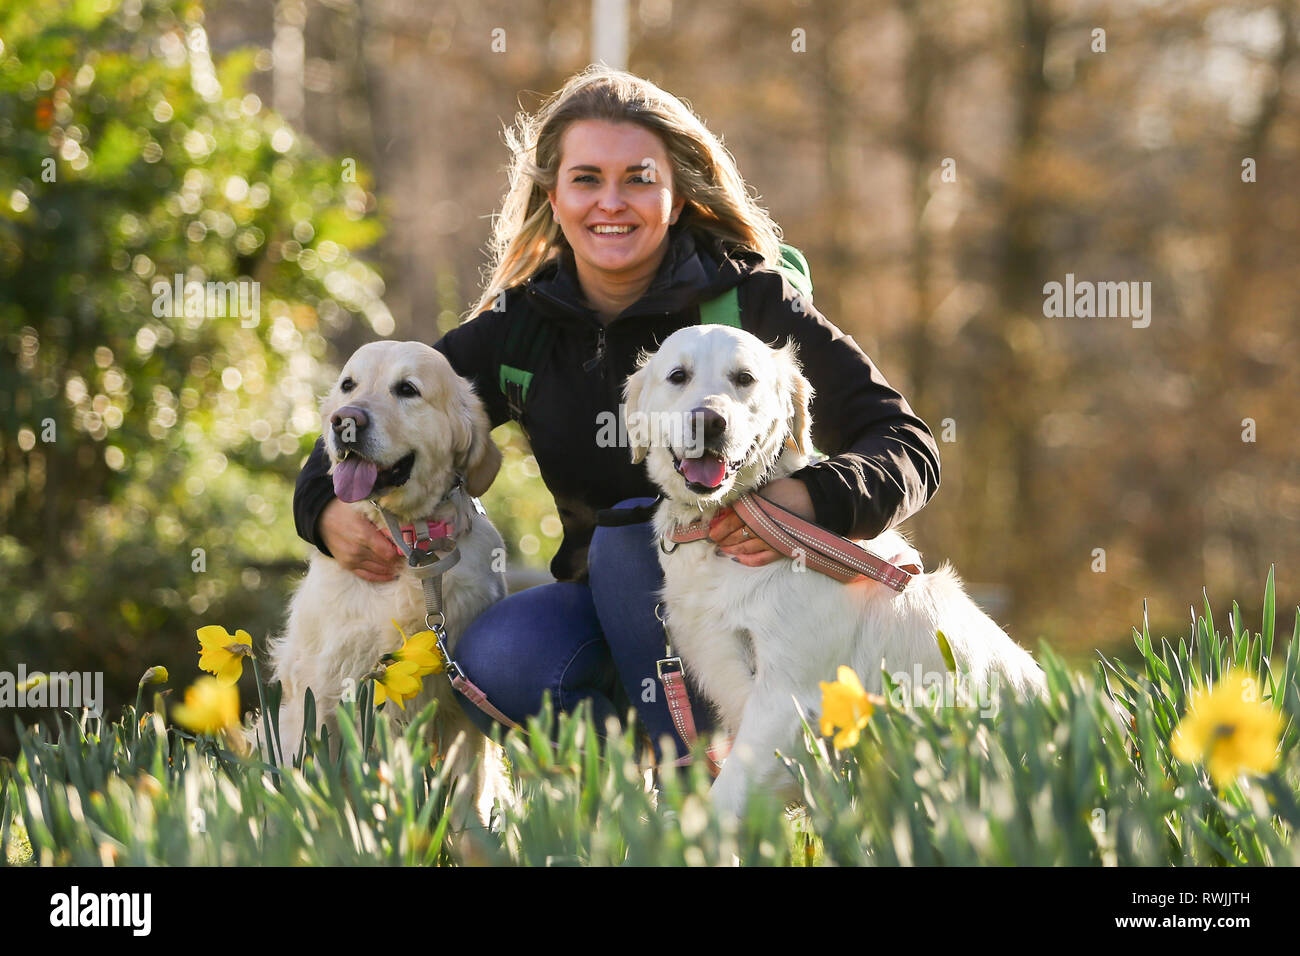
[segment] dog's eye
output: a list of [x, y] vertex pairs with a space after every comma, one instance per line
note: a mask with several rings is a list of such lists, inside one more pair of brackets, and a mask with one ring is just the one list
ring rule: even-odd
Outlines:
[[733, 376], [733, 381], [739, 386], [743, 387], [753, 384], [756, 380], [752, 374], [747, 371], [742, 370]]
[[416, 387], [409, 381], [403, 381], [395, 385], [393, 389], [394, 394], [400, 397], [419, 397], [420, 393]]
[[356, 387], [356, 384], [352, 378], [348, 377], [343, 380], [340, 384], [340, 390], [345, 393], [350, 392]]
[[679, 367], [670, 372], [667, 378], [667, 382], [677, 385], [683, 384], [687, 381], [689, 376], [685, 369]]

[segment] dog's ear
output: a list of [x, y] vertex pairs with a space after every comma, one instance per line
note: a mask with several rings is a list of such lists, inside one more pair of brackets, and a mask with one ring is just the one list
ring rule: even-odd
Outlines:
[[802, 455], [810, 455], [813, 450], [811, 406], [815, 389], [802, 373], [795, 344], [792, 340], [779, 350], [783, 360], [787, 384], [785, 391], [792, 404], [790, 419], [790, 435], [786, 442]]
[[469, 439], [463, 460], [458, 464], [465, 477], [465, 488], [469, 495], [477, 498], [488, 490], [500, 469], [502, 462], [502, 454], [490, 437], [490, 421], [482, 404], [472, 392], [465, 396], [464, 408], [465, 424], [469, 433]]
[[623, 407], [624, 425], [630, 446], [633, 464], [638, 464], [644, 460], [649, 448], [649, 429], [644, 426], [646, 417], [640, 406], [645, 384], [649, 376], [648, 366], [652, 355], [642, 349], [637, 358], [637, 370], [625, 381]]

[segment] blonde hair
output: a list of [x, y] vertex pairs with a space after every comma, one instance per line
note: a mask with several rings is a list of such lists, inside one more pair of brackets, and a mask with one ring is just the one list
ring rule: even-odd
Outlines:
[[514, 128], [505, 129], [504, 139], [512, 154], [507, 194], [493, 224], [485, 286], [469, 318], [489, 308], [500, 294], [528, 279], [568, 244], [553, 216], [547, 193], [557, 185], [562, 135], [573, 122], [588, 119], [635, 123], [658, 135], [671, 162], [674, 191], [686, 200], [678, 220], [682, 227], [692, 226], [714, 237], [759, 253], [769, 266], [779, 263], [781, 231], [751, 194], [728, 151], [686, 104], [648, 80], [598, 63], [573, 76], [532, 115], [519, 112]]

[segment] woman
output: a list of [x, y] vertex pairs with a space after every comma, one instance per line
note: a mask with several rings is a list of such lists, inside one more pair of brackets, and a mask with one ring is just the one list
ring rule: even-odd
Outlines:
[[[473, 382], [495, 428], [512, 416], [498, 379], [506, 330], [530, 314], [549, 324], [551, 342], [531, 382], [522, 419], [544, 481], [555, 498], [565, 537], [550, 567], [557, 581], [514, 594], [485, 611], [463, 634], [456, 653], [467, 674], [505, 715], [518, 722], [537, 712], [547, 690], [561, 710], [591, 700], [598, 727], [632, 701], [658, 752], [664, 735], [682, 751], [655, 675], [664, 635], [653, 611], [661, 577], [648, 520], [596, 526], [597, 511], [651, 504], [655, 490], [626, 447], [611, 447], [597, 436], [619, 409], [621, 389], [641, 348], [652, 352], [672, 331], [699, 322], [699, 305], [736, 287], [743, 328], [771, 345], [792, 337], [816, 394], [813, 406], [815, 447], [833, 456], [762, 488], [764, 497], [837, 533], [856, 538], [872, 538], [922, 508], [939, 484], [938, 453], [932, 434], [854, 342], [798, 297], [774, 266], [779, 260], [779, 229], [755, 202], [722, 144], [682, 102], [646, 80], [603, 67], [593, 67], [574, 77], [533, 116], [522, 115], [506, 139], [514, 154], [508, 193], [493, 230], [491, 278], [470, 319], [435, 343], [458, 373]], [[336, 500], [320, 442], [298, 480], [294, 514], [300, 535], [367, 581], [391, 580], [403, 561], [393, 544], [365, 518]], [[715, 518], [709, 537], [718, 549], [750, 567], [784, 559], [758, 538], [742, 537], [740, 520], [728, 511]], [[469, 716], [489, 731], [491, 719], [462, 699]]]

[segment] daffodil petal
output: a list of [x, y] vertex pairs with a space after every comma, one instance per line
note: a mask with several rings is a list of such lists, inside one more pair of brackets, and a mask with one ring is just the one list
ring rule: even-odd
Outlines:
[[864, 695], [865, 691], [855, 671], [851, 668], [845, 665], [841, 665], [837, 671], [837, 676], [838, 682], [846, 686], [854, 693], [860, 695]]
[[225, 686], [233, 686], [242, 675], [242, 657], [235, 655], [230, 655], [229, 659], [222, 664], [216, 675], [218, 682]]

